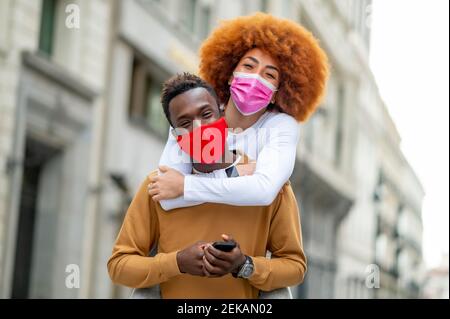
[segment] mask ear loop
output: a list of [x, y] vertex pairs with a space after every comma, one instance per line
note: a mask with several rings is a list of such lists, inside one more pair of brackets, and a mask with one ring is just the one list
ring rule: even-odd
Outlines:
[[170, 132], [175, 139], [179, 138], [178, 137], [177, 132], [176, 134], [176, 129], [174, 128], [173, 127], [170, 131]]
[[[225, 111], [225, 106], [223, 105], [222, 104], [219, 108], [220, 112], [224, 113], [223, 112]], [[273, 95], [275, 95], [279, 90], [279, 88], [273, 90]], [[228, 81], [228, 86], [231, 86], [231, 82], [232, 82], [230, 78]], [[275, 104], [275, 99], [274, 99], [269, 103], [274, 104]], [[233, 72], [233, 76], [235, 75]]]
[[178, 137], [183, 135], [189, 132], [185, 129], [181, 128], [171, 128], [170, 132], [175, 139], [178, 140], [176, 139], [180, 138]]
[[273, 93], [273, 97], [271, 101], [271, 104], [275, 104], [275, 98], [274, 98], [276, 94], [279, 90], [279, 88], [278, 88], [274, 90]]

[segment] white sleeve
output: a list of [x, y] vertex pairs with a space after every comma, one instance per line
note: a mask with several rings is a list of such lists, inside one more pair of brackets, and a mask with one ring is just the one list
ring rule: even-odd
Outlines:
[[198, 201], [220, 203], [239, 206], [263, 206], [270, 205], [276, 197], [281, 188], [288, 180], [292, 174], [295, 163], [297, 146], [299, 139], [299, 126], [295, 119], [285, 114], [278, 114], [281, 115], [269, 120], [264, 127], [270, 129], [268, 136], [268, 141], [263, 147], [258, 156], [255, 171], [253, 175], [233, 178], [227, 178], [213, 179], [192, 175], [185, 176], [184, 193], [184, 199], [188, 201]]
[[[168, 139], [160, 159], [159, 165], [163, 165], [177, 170], [184, 175], [190, 174], [192, 171], [192, 166], [191, 161], [188, 155], [181, 151], [174, 136], [172, 135], [171, 130], [172, 128], [169, 129]], [[182, 196], [174, 199], [165, 200], [161, 200], [160, 203], [161, 206], [165, 211], [177, 208], [194, 206], [204, 203], [198, 200], [192, 201], [186, 201]]]
[[176, 140], [171, 131], [173, 127], [170, 127], [169, 130], [168, 139], [165, 146], [159, 162], [160, 167], [162, 165], [175, 169], [180, 172], [184, 174], [188, 174], [192, 172], [192, 164], [190, 159], [188, 155], [181, 150]]
[[183, 196], [182, 196], [172, 199], [164, 200], [160, 200], [159, 202], [162, 208], [166, 211], [172, 210], [173, 209], [186, 207], [190, 207], [202, 204], [205, 202], [197, 201], [189, 201], [184, 199]]

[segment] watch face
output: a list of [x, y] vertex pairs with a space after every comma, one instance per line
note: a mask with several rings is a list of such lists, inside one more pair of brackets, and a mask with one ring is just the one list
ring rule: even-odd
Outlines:
[[246, 278], [250, 277], [253, 271], [253, 268], [251, 267], [246, 267], [244, 270], [243, 276]]
[[241, 273], [241, 277], [245, 278], [249, 278], [252, 275], [253, 271], [253, 264], [249, 263], [245, 263], [244, 265]]
[[242, 266], [237, 276], [241, 278], [243, 278], [247, 279], [252, 275], [254, 270], [254, 266], [252, 261], [250, 257], [247, 256], [246, 259], [245, 263]]

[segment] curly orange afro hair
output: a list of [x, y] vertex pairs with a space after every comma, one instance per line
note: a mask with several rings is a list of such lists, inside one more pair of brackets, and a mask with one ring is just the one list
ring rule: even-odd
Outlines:
[[200, 50], [200, 75], [214, 87], [222, 104], [227, 103], [230, 96], [228, 81], [237, 65], [246, 52], [255, 47], [262, 49], [272, 56], [279, 63], [281, 78], [279, 90], [276, 96], [275, 106], [281, 111], [291, 115], [298, 121], [305, 121], [315, 110], [320, 103], [324, 93], [329, 71], [328, 58], [312, 34], [303, 27], [289, 20], [277, 18], [271, 15], [262, 13], [237, 18], [223, 22], [205, 41]]

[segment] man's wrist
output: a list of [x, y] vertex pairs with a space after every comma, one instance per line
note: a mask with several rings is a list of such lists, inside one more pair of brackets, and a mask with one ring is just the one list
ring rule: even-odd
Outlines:
[[242, 266], [245, 264], [247, 257], [246, 255], [242, 254], [241, 256], [241, 260], [238, 265], [232, 272], [232, 274], [233, 274], [237, 275]]
[[254, 266], [252, 258], [248, 256], [244, 256], [246, 257], [244, 264], [242, 264], [239, 268], [238, 272], [235, 274], [232, 275], [236, 278], [238, 278], [249, 279], [252, 275], [254, 271]]
[[183, 269], [184, 267], [182, 265], [182, 259], [181, 261], [182, 257], [182, 251], [178, 251], [176, 255], [176, 259], [179, 270], [181, 273], [185, 273], [184, 269]]

